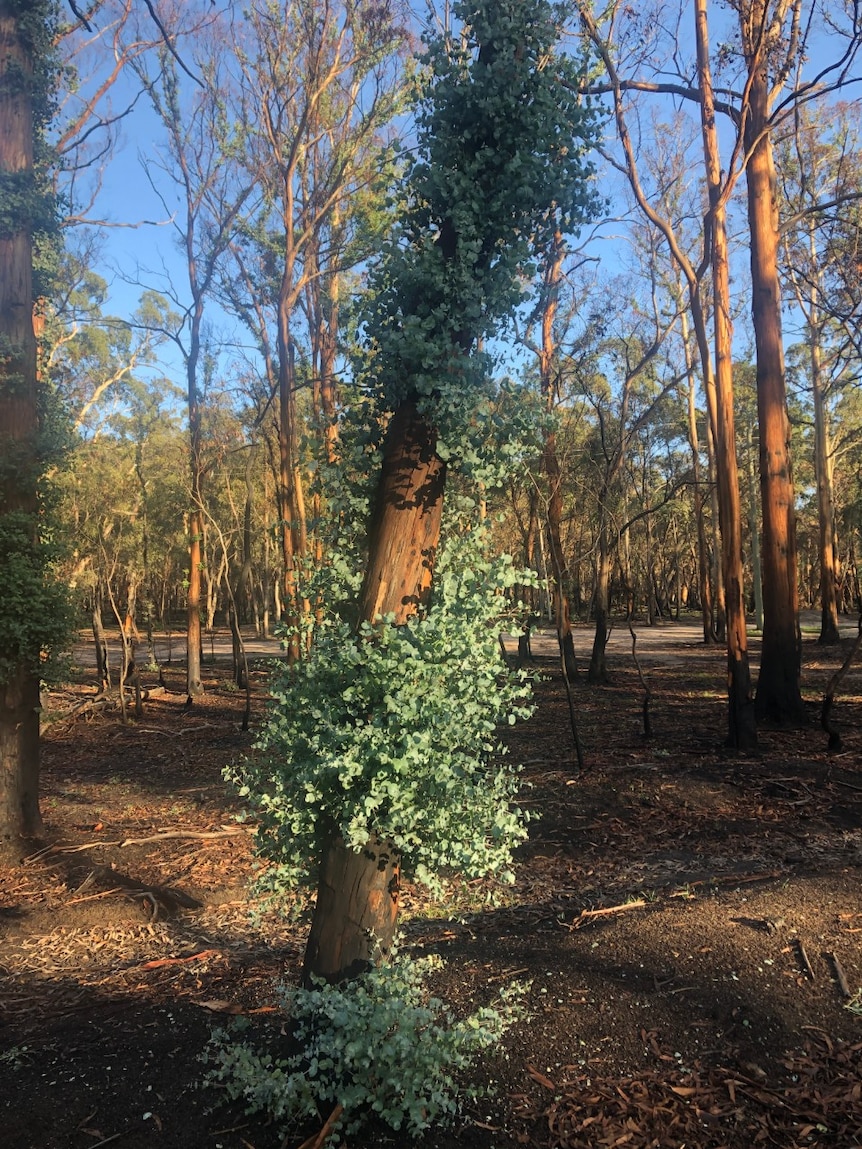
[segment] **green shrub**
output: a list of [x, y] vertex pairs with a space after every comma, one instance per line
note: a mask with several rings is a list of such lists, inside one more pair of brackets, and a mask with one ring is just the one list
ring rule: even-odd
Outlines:
[[429, 996], [424, 983], [430, 971], [443, 965], [439, 958], [427, 957], [416, 960], [397, 954], [386, 966], [374, 968], [357, 979], [335, 986], [319, 981], [314, 988], [285, 990], [282, 1002], [292, 1021], [292, 1037], [298, 1051], [283, 1058], [259, 1052], [222, 1030], [214, 1034], [206, 1060], [215, 1062], [207, 1081], [222, 1086], [231, 1100], [244, 1102], [247, 1113], [264, 1113], [285, 1130], [308, 1121], [324, 1122], [338, 1104], [344, 1107], [339, 1127], [349, 1134], [373, 1117], [414, 1137], [432, 1125], [450, 1122], [459, 1113], [459, 1099], [477, 1095], [477, 1090], [459, 1086], [456, 1076], [467, 1070], [481, 1052], [495, 1046], [506, 1029], [523, 1013], [518, 1001], [524, 987], [514, 986], [504, 991], [494, 1008], [484, 1007], [462, 1020], [454, 1020], [438, 999]]

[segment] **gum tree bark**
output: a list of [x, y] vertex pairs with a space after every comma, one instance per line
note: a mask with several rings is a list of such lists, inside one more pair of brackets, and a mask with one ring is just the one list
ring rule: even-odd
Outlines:
[[726, 227], [726, 201], [723, 194], [708, 43], [707, 0], [695, 0], [695, 13], [698, 75], [700, 80], [702, 133], [709, 197], [712, 234], [712, 268], [714, 295], [715, 377], [715, 429], [719, 511], [722, 541], [722, 560], [725, 588], [729, 744], [740, 749], [751, 749], [757, 745], [756, 721], [752, 696], [744, 601], [740, 495], [735, 440], [731, 347], [732, 329], [730, 310], [729, 269]]
[[796, 561], [796, 528], [781, 320], [781, 299], [778, 269], [779, 242], [776, 181], [770, 130], [770, 83], [767, 69], [768, 41], [765, 29], [765, 1], [756, 0], [740, 7], [740, 22], [750, 81], [750, 92], [743, 137], [747, 154], [746, 177], [752, 284], [752, 317], [756, 347], [762, 521], [762, 555], [764, 618], [761, 664], [756, 696], [757, 719], [801, 721], [806, 717], [800, 691], [801, 651]]

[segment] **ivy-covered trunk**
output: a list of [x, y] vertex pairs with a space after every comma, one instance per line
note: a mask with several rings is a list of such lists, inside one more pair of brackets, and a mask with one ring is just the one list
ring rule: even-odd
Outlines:
[[[441, 525], [446, 468], [436, 453], [436, 432], [410, 399], [397, 408], [388, 427], [378, 489], [370, 526], [368, 563], [360, 597], [360, 621], [373, 623], [390, 614], [397, 625], [406, 622], [420, 608], [430, 590]], [[373, 835], [362, 850], [347, 849], [337, 831], [332, 831], [324, 845], [314, 915], [303, 966], [303, 979], [307, 983], [313, 975], [334, 983], [356, 976], [390, 952], [397, 920], [401, 858], [397, 848]]]
[[[36, 346], [33, 324], [32, 242], [30, 219], [33, 209], [34, 131], [32, 100], [33, 63], [21, 25], [25, 13], [20, 3], [0, 2], [0, 185], [5, 190], [0, 231], [0, 564], [16, 585], [3, 589], [15, 592], [0, 609], [20, 610], [21, 597], [34, 589], [33, 580], [40, 580], [37, 526], [38, 426]], [[15, 851], [22, 840], [39, 836], [43, 832], [38, 803], [39, 755], [39, 701], [38, 648], [34, 649], [27, 622], [45, 622], [18, 617], [3, 619], [3, 632], [10, 640], [0, 651], [0, 852]], [[28, 610], [39, 612], [39, 600], [28, 603]]]

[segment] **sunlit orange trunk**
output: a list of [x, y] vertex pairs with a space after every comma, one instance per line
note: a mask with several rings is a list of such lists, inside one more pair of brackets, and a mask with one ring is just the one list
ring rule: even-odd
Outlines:
[[715, 354], [715, 426], [718, 493], [725, 592], [729, 717], [728, 742], [741, 749], [756, 747], [757, 736], [751, 686], [744, 601], [741, 512], [735, 438], [731, 349], [732, 341], [725, 203], [722, 194], [722, 183], [708, 45], [707, 0], [695, 0], [697, 55], [701, 94], [702, 131], [712, 226], [712, 265], [714, 296]]
[[[374, 623], [384, 616], [393, 615], [396, 624], [404, 623], [418, 610], [430, 590], [441, 525], [446, 468], [436, 453], [436, 432], [413, 402], [407, 401], [395, 411], [387, 431], [380, 479], [370, 526], [368, 563], [360, 597], [360, 621]], [[334, 834], [323, 853], [316, 906], [303, 966], [304, 981], [314, 975], [335, 983], [355, 975], [389, 953], [394, 935], [398, 909], [401, 856], [392, 844], [373, 837], [360, 852], [351, 850]]]
[[755, 330], [762, 514], [762, 559], [764, 619], [761, 665], [756, 697], [757, 717], [778, 721], [805, 719], [800, 691], [801, 639], [799, 628], [794, 495], [790, 451], [790, 427], [787, 410], [778, 267], [779, 240], [775, 174], [769, 130], [768, 79], [764, 62], [753, 69], [749, 114], [746, 121], [745, 142], [749, 156], [746, 171], [752, 283], [752, 321]]
[[[32, 239], [25, 216], [17, 231], [0, 233], [0, 465], [0, 518], [10, 517], [4, 527], [20, 549], [37, 548], [36, 527], [38, 463], [38, 435], [36, 345], [33, 322]], [[22, 841], [39, 837], [43, 831], [38, 800], [40, 757], [39, 726], [39, 678], [37, 669], [23, 662], [11, 668], [0, 685], [0, 853], [16, 852]], [[27, 77], [32, 76], [32, 62], [22, 42], [16, 17], [0, 2], [0, 177], [25, 176], [33, 170], [34, 125]]]

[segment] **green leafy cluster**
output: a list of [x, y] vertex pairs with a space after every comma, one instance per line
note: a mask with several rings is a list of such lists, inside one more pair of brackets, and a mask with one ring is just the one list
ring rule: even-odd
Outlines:
[[373, 1116], [413, 1137], [433, 1125], [446, 1123], [458, 1113], [459, 1095], [475, 1096], [475, 1091], [459, 1089], [455, 1076], [468, 1068], [483, 1051], [494, 1047], [521, 1012], [517, 1000], [523, 987], [513, 986], [503, 992], [495, 1008], [484, 1007], [462, 1020], [454, 1020], [439, 1000], [429, 996], [424, 984], [429, 973], [441, 965], [440, 958], [410, 959], [399, 954], [385, 967], [374, 967], [361, 977], [334, 987], [318, 981], [313, 989], [285, 990], [284, 1005], [292, 1020], [299, 1052], [280, 1058], [232, 1040], [224, 1031], [215, 1034], [206, 1060], [216, 1063], [208, 1081], [223, 1086], [231, 1100], [243, 1100], [249, 1113], [267, 1113], [283, 1130], [308, 1120], [324, 1121], [338, 1104], [344, 1107], [340, 1127], [349, 1134]]
[[[34, 380], [35, 364], [31, 346], [22, 346], [5, 334], [0, 339], [0, 390], [7, 405], [19, 403], [19, 425], [30, 424], [25, 433], [14, 435], [4, 426], [0, 466], [0, 568], [5, 576], [0, 612], [0, 684], [12, 681], [22, 671], [47, 678], [59, 669], [52, 657], [66, 642], [71, 616], [65, 590], [58, 584], [55, 568], [58, 549], [50, 486], [44, 476], [56, 465], [68, 444], [66, 416], [48, 379]], [[25, 96], [32, 114], [34, 158], [32, 169], [0, 172], [0, 238], [27, 234], [33, 244], [33, 303], [52, 289], [58, 249], [58, 210], [51, 178], [52, 154], [44, 135], [53, 108], [57, 78], [56, 35], [59, 9], [54, 0], [11, 0], [5, 6], [7, 16], [14, 20], [14, 51], [7, 55], [0, 80], [0, 97]]]
[[71, 624], [72, 613], [65, 587], [57, 581], [53, 567], [56, 557], [55, 549], [34, 538], [32, 516], [23, 510], [0, 515], [0, 568], [3, 572], [3, 602], [0, 611], [0, 683], [10, 682], [21, 668], [48, 680], [59, 668], [54, 658], [66, 645]]
[[580, 62], [555, 53], [558, 12], [544, 0], [525, 6], [518, 0], [461, 0], [452, 7], [464, 35], [433, 40], [425, 57], [430, 79], [418, 113], [417, 147], [400, 206], [401, 224], [375, 274], [362, 320], [372, 353], [366, 368], [383, 404], [393, 408], [408, 398], [419, 398], [453, 451], [465, 422], [472, 415], [474, 394], [488, 373], [490, 358], [474, 350], [478, 341], [493, 335], [523, 298], [533, 256], [547, 246], [556, 230], [569, 231], [590, 215], [596, 202], [586, 151], [598, 135], [598, 119], [590, 106], [574, 94]]
[[504, 760], [496, 733], [499, 722], [528, 715], [529, 684], [503, 667], [498, 637], [508, 602], [502, 591], [526, 580], [507, 558], [490, 560], [485, 555], [481, 530], [452, 536], [441, 550], [429, 610], [405, 625], [365, 626], [357, 633], [339, 619], [319, 626], [309, 658], [295, 667], [276, 669], [271, 685], [272, 703], [253, 755], [229, 773], [260, 819], [259, 849], [276, 864], [272, 883], [294, 884], [312, 875], [323, 843], [335, 832], [351, 847], [360, 848], [374, 832], [402, 852], [404, 869], [433, 887], [435, 874], [449, 866], [471, 876], [493, 873], [506, 877], [513, 846], [525, 837], [524, 814], [511, 806], [518, 787], [518, 770]]

